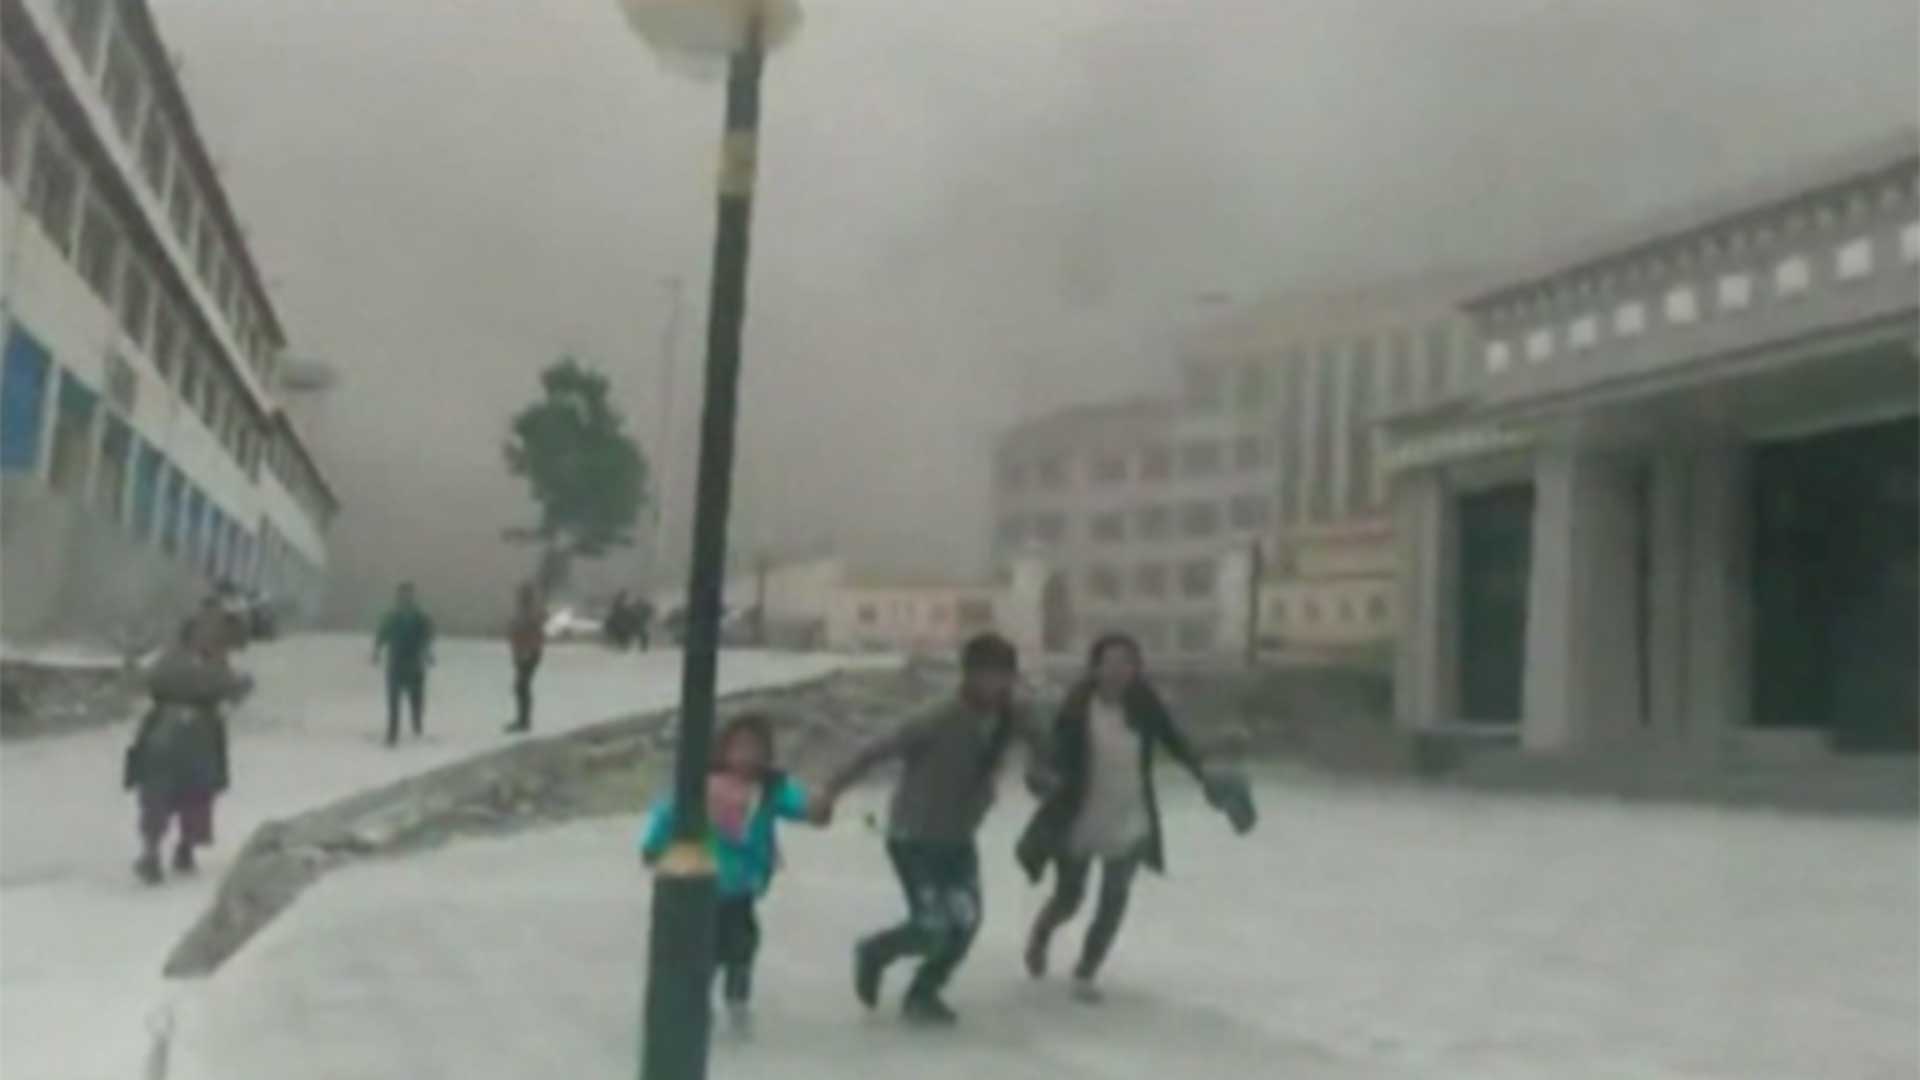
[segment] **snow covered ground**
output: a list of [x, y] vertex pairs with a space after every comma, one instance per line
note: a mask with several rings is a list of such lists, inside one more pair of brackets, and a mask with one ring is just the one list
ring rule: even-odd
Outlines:
[[[856, 805], [824, 836], [795, 830], [784, 846], [788, 867], [765, 908], [757, 1035], [750, 1044], [721, 1039], [712, 1073], [723, 1080], [1183, 1078], [1300, 1077], [1496, 1080], [1549, 1077], [1906, 1080], [1919, 1068], [1920, 856], [1914, 824], [1387, 790], [1267, 777], [1260, 831], [1241, 840], [1169, 777], [1171, 879], [1144, 879], [1110, 968], [1110, 1001], [1097, 1009], [1071, 1002], [1058, 981], [1034, 985], [1018, 972], [1019, 937], [1039, 902], [1007, 854], [1024, 796], [999, 809], [983, 845], [989, 872], [987, 929], [950, 994], [964, 1021], [954, 1033], [909, 1033], [887, 1013], [863, 1018], [848, 992], [849, 943], [899, 914], [898, 893]], [[181, 1008], [173, 1075], [180, 1080], [593, 1077], [633, 1076], [648, 890], [632, 854], [633, 823], [605, 821], [465, 843], [416, 857], [359, 865], [328, 877]], [[1069, 963], [1082, 923], [1057, 940], [1056, 967]]]
[[[391, 751], [383, 747], [384, 693], [381, 674], [368, 665], [369, 640], [356, 636], [308, 636], [254, 648], [239, 659], [258, 678], [259, 690], [231, 720], [234, 786], [218, 807], [218, 838], [198, 877], [151, 890], [135, 883], [129, 868], [136, 849], [132, 798], [119, 790], [120, 755], [131, 732], [126, 726], [6, 744], [0, 754], [0, 1074], [10, 1080], [125, 1080], [136, 1075], [147, 1044], [146, 1023], [160, 1005], [196, 989], [159, 978], [164, 956], [207, 903], [220, 874], [254, 826], [500, 744], [511, 709], [509, 665], [502, 642], [444, 641], [429, 687], [427, 738]], [[680, 660], [676, 652], [618, 656], [592, 645], [550, 649], [536, 685], [536, 730], [550, 733], [677, 701]], [[842, 658], [728, 652], [720, 665], [723, 691], [803, 679], [848, 663]]]

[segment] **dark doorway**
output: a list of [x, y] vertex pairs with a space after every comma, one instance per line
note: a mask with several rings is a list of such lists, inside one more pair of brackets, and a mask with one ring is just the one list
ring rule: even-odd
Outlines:
[[1043, 587], [1042, 598], [1042, 623], [1041, 634], [1043, 651], [1050, 654], [1068, 652], [1072, 646], [1074, 623], [1070, 588], [1064, 574], [1056, 573], [1049, 578]]
[[1465, 495], [1459, 500], [1459, 674], [1461, 718], [1468, 723], [1517, 725], [1522, 715], [1526, 625], [1534, 496], [1530, 485], [1518, 484]]
[[1911, 752], [1920, 747], [1920, 680], [1915, 677], [1920, 637], [1920, 422], [1911, 419], [1757, 447], [1753, 461], [1754, 549], [1754, 722], [1758, 727], [1823, 729], [1838, 750]]

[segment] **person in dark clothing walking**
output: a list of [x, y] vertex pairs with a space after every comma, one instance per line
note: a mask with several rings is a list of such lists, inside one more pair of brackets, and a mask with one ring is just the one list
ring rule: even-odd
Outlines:
[[400, 729], [400, 709], [403, 696], [409, 706], [413, 733], [417, 738], [423, 734], [427, 668], [432, 667], [434, 630], [431, 619], [419, 608], [412, 583], [403, 583], [397, 588], [395, 604], [380, 623], [374, 644], [373, 663], [378, 664], [385, 655], [388, 711], [387, 746], [397, 745]]
[[880, 762], [898, 758], [903, 764], [890, 807], [887, 851], [906, 898], [910, 915], [904, 923], [864, 939], [855, 950], [855, 994], [868, 1009], [876, 1006], [885, 969], [898, 958], [917, 956], [923, 959], [903, 999], [902, 1015], [912, 1023], [946, 1025], [958, 1020], [940, 993], [968, 952], [981, 919], [982, 902], [975, 834], [992, 801], [999, 764], [1008, 743], [1017, 736], [1027, 745], [1030, 771], [1042, 761], [1040, 734], [1013, 699], [1018, 657], [1012, 645], [990, 633], [968, 641], [962, 653], [962, 684], [957, 698], [940, 704], [856, 753], [825, 785], [822, 794], [829, 807], [841, 792]]
[[532, 584], [523, 584], [517, 593], [515, 614], [507, 629], [514, 670], [514, 692], [516, 703], [516, 718], [507, 728], [508, 733], [523, 733], [531, 730], [532, 708], [532, 681], [542, 658], [545, 641], [545, 613]]
[[644, 653], [650, 650], [652, 627], [655, 616], [655, 609], [650, 599], [643, 595], [636, 601], [631, 610], [632, 631], [639, 650]]
[[197, 868], [194, 849], [213, 842], [214, 804], [229, 782], [228, 738], [222, 706], [244, 695], [251, 686], [249, 678], [232, 670], [216, 649], [186, 633], [158, 659], [148, 676], [148, 689], [152, 702], [123, 758], [123, 786], [138, 793], [139, 831], [142, 848], [134, 873], [149, 885], [163, 881], [161, 848], [171, 822], [178, 820], [178, 837], [171, 865], [177, 874], [192, 874]]
[[1024, 962], [1035, 979], [1046, 974], [1049, 942], [1056, 929], [1074, 916], [1082, 902], [1094, 863], [1101, 863], [1101, 883], [1095, 912], [1074, 971], [1076, 997], [1089, 1003], [1100, 1000], [1094, 980], [1118, 933], [1137, 870], [1142, 866], [1164, 873], [1163, 843], [1153, 780], [1155, 754], [1163, 749], [1198, 780], [1217, 807], [1227, 797], [1220, 789], [1231, 781], [1212, 778], [1144, 675], [1140, 648], [1132, 638], [1119, 634], [1103, 636], [1092, 646], [1088, 673], [1064, 701], [1053, 726], [1050, 767], [1060, 783], [1041, 804], [1019, 841], [1015, 855], [1031, 879], [1037, 882], [1051, 863], [1055, 871], [1054, 892], [1037, 917], [1029, 936]]

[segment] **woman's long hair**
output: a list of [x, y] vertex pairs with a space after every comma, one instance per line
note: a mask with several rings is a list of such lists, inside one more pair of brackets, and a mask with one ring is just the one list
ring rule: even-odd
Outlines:
[[1086, 673], [1071, 693], [1070, 699], [1081, 711], [1089, 707], [1098, 689], [1098, 671], [1100, 663], [1110, 649], [1125, 648], [1131, 653], [1135, 662], [1135, 677], [1123, 693], [1122, 706], [1130, 724], [1137, 723], [1143, 714], [1152, 711], [1164, 713], [1165, 707], [1158, 693], [1147, 678], [1144, 653], [1137, 639], [1123, 632], [1107, 632], [1096, 638], [1089, 649]]

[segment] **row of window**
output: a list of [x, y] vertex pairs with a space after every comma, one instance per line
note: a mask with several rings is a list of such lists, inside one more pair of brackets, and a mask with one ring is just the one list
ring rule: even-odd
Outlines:
[[1282, 598], [1271, 599], [1266, 606], [1265, 622], [1272, 627], [1282, 627], [1292, 622], [1301, 625], [1319, 625], [1327, 623], [1352, 626], [1363, 622], [1369, 626], [1384, 627], [1389, 623], [1391, 616], [1390, 602], [1384, 594], [1374, 594], [1359, 602], [1349, 595], [1333, 600], [1310, 595], [1289, 600]]
[[[964, 628], [982, 628], [992, 623], [992, 608], [990, 602], [983, 600], [962, 600], [952, 604], [938, 602], [932, 603], [925, 613], [927, 624], [936, 627], [945, 627], [951, 624]], [[919, 605], [909, 601], [895, 600], [883, 607], [890, 621], [896, 623], [911, 623], [919, 620]], [[883, 605], [873, 602], [865, 602], [857, 606], [857, 619], [864, 626], [877, 626], [881, 620]]]
[[[1277, 356], [1234, 365], [1191, 364], [1186, 370], [1184, 392], [1186, 404], [1197, 411], [1216, 412], [1231, 406], [1242, 412], [1265, 412], [1291, 398], [1284, 373], [1308, 363], [1311, 356], [1323, 354], [1354, 357], [1380, 355], [1386, 358], [1384, 406], [1399, 409], [1439, 396], [1449, 386], [1457, 332], [1453, 323], [1444, 321], [1419, 329], [1403, 327], [1382, 333], [1360, 335], [1347, 340], [1293, 345], [1280, 350]], [[1354, 383], [1371, 383], [1371, 372]]]
[[[115, 318], [129, 343], [147, 356], [164, 385], [170, 386], [182, 404], [194, 412], [246, 475], [256, 478], [268, 437], [237, 378], [220, 361], [210, 334], [191, 317], [190, 309], [154, 272], [155, 262], [140, 257], [109, 204], [94, 193], [80, 199], [82, 160], [66, 152], [49, 126], [40, 126], [25, 194], [28, 212]], [[117, 353], [108, 356], [108, 387], [122, 411], [132, 412], [140, 383], [136, 371]]]
[[35, 473], [40, 465], [48, 399], [52, 395], [52, 430], [46, 442], [46, 482], [51, 490], [92, 505], [103, 517], [125, 526], [137, 542], [153, 543], [210, 579], [250, 586], [316, 573], [285, 543], [264, 544], [200, 488], [159, 447], [143, 440], [118, 410], [69, 372], [61, 370], [38, 340], [16, 325], [10, 329], [0, 370], [0, 470]]
[[[1614, 340], [1629, 340], [1647, 332], [1655, 309], [1668, 327], [1688, 327], [1711, 315], [1729, 316], [1744, 312], [1759, 302], [1759, 287], [1764, 282], [1773, 301], [1788, 301], [1809, 291], [1815, 285], [1815, 259], [1803, 252], [1780, 257], [1765, 276], [1750, 270], [1732, 270], [1719, 275], [1710, 285], [1683, 282], [1669, 287], [1656, 304], [1644, 299], [1628, 299], [1615, 305], [1604, 327]], [[1489, 373], [1499, 374], [1513, 367], [1518, 352], [1530, 363], [1546, 362], [1562, 350], [1576, 354], [1600, 347], [1604, 321], [1599, 313], [1590, 312], [1574, 317], [1562, 330], [1552, 326], [1536, 327], [1517, 341], [1494, 340], [1485, 345], [1484, 364]], [[1880, 261], [1873, 236], [1860, 236], [1837, 245], [1831, 253], [1830, 280], [1838, 284], [1863, 279], [1871, 275]], [[1920, 222], [1903, 225], [1898, 242], [1900, 260], [1909, 265], [1920, 264]]]
[[[1254, 435], [1243, 435], [1226, 442], [1218, 440], [1193, 440], [1176, 447], [1158, 443], [1129, 451], [1109, 450], [1090, 454], [1084, 468], [1090, 486], [1112, 486], [1134, 480], [1144, 483], [1170, 482], [1177, 468], [1183, 477], [1215, 476], [1227, 470], [1250, 471], [1272, 464], [1272, 442]], [[1007, 462], [1000, 471], [1000, 484], [1005, 493], [1017, 493], [1031, 488], [1050, 491], [1065, 490], [1070, 484], [1069, 457], [1064, 454], [1056, 454], [1030, 462]]]
[[[1266, 495], [1242, 494], [1224, 500], [1196, 499], [1174, 504], [1149, 504], [1130, 511], [1105, 511], [1088, 516], [1085, 535], [1096, 544], [1167, 540], [1175, 537], [1202, 538], [1218, 536], [1224, 529], [1235, 531], [1264, 530], [1273, 517], [1273, 500]], [[1062, 512], [1045, 512], [1028, 515], [1011, 514], [1002, 519], [999, 532], [1002, 544], [1015, 545], [1031, 542], [1048, 545], [1064, 542], [1068, 529], [1068, 517]]]
[[[160, 206], [164, 206], [174, 236], [207, 292], [224, 315], [238, 348], [265, 384], [271, 384], [275, 356], [264, 313], [251, 294], [240, 242], [229, 242], [215, 207], [216, 195], [202, 186], [175, 130], [186, 118], [172, 117], [123, 25], [109, 14], [117, 6], [109, 0], [62, 0], [58, 8], [71, 42], [89, 72], [94, 75], [122, 140], [139, 163], [139, 173]], [[42, 219], [58, 242], [69, 235], [68, 221], [84, 200], [80, 189], [98, 187], [74, 165], [74, 157], [54, 132], [53, 114], [39, 106], [20, 66], [10, 54], [6, 58], [4, 146], [11, 181], [13, 163], [28, 155], [35, 159], [33, 183], [43, 185], [52, 223]], [[126, 231], [109, 216], [96, 217], [88, 211], [94, 251], [110, 254]], [[112, 276], [110, 267], [102, 267], [96, 291]], [[145, 286], [154, 275], [142, 269], [137, 277]], [[28, 136], [29, 118], [37, 118]], [[51, 158], [43, 169], [38, 159]], [[144, 299], [133, 306], [144, 310]]]
[[1173, 565], [1161, 563], [1141, 563], [1128, 570], [1114, 565], [1096, 565], [1086, 570], [1085, 587], [1089, 597], [1112, 602], [1130, 596], [1147, 599], [1162, 599], [1168, 597], [1172, 588], [1177, 587], [1179, 597], [1198, 600], [1212, 598], [1216, 591], [1218, 564], [1214, 559], [1196, 559]]

